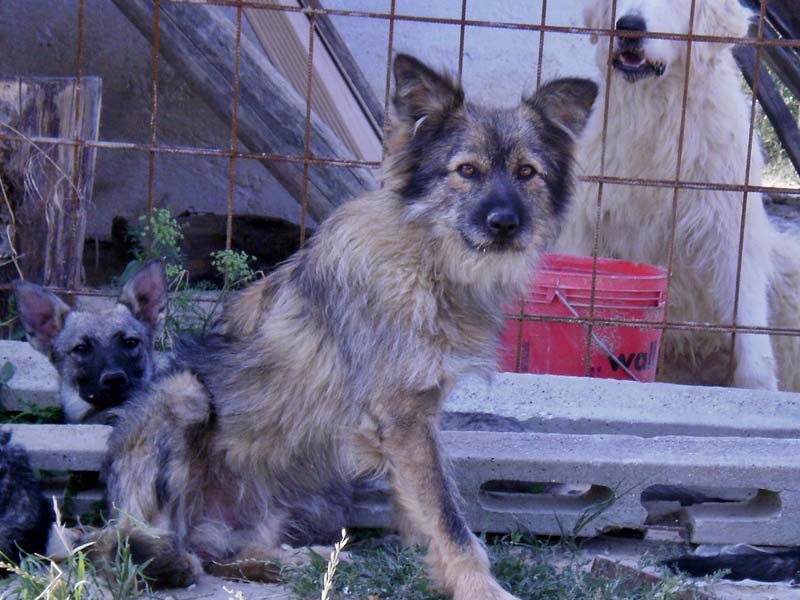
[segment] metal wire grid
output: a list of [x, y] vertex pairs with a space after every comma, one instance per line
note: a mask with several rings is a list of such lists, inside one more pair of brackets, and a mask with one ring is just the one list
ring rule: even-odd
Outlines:
[[[311, 153], [311, 102], [316, 20], [321, 15], [370, 19], [387, 23], [387, 69], [383, 108], [388, 111], [391, 83], [391, 59], [393, 54], [395, 25], [399, 22], [426, 23], [460, 27], [457, 78], [462, 77], [465, 40], [469, 27], [539, 32], [536, 71], [536, 86], [541, 84], [546, 33], [587, 36], [594, 35], [607, 39], [611, 53], [614, 35], [684, 41], [690, 57], [693, 44], [715, 42], [735, 43], [755, 47], [757, 65], [764, 48], [780, 47], [800, 49], [800, 39], [765, 39], [766, 0], [762, 0], [758, 20], [758, 35], [754, 38], [737, 38], [694, 34], [696, 0], [691, 0], [689, 29], [687, 34], [652, 32], [618, 32], [614, 30], [547, 24], [547, 0], [543, 0], [539, 22], [511, 22], [467, 19], [467, 0], [462, 0], [460, 19], [398, 13], [396, 0], [391, 0], [388, 12], [325, 8], [316, 0], [307, 0], [303, 6], [288, 6], [256, 0], [154, 0], [149, 143], [40, 137], [31, 138], [37, 143], [74, 145], [76, 164], [78, 159], [77, 148], [89, 147], [119, 151], [148, 153], [147, 218], [151, 218], [154, 206], [155, 163], [157, 154], [226, 158], [229, 162], [227, 208], [226, 249], [230, 249], [232, 243], [236, 161], [242, 159], [303, 164], [303, 179], [300, 226], [301, 245], [305, 239], [307, 222], [309, 166], [380, 168], [380, 162], [316, 156]], [[161, 6], [168, 3], [185, 3], [236, 8], [236, 36], [230, 141], [228, 148], [204, 148], [162, 143], [157, 138], [159, 99], [160, 24]], [[243, 13], [244, 8], [305, 13], [309, 20], [304, 151], [302, 157], [243, 150], [238, 147], [237, 129], [240, 82], [239, 72]], [[583, 324], [586, 328], [585, 373], [589, 374], [590, 350], [593, 327], [613, 325], [652, 327], [654, 322], [644, 320], [595, 317], [595, 305], [599, 224], [605, 184], [673, 188], [672, 229], [669, 242], [668, 284], [673, 275], [676, 214], [680, 190], [710, 190], [742, 192], [742, 201], [736, 284], [732, 324], [684, 322], [670, 320], [668, 303], [662, 322], [658, 324], [662, 329], [731, 333], [731, 369], [737, 333], [800, 335], [799, 329], [737, 325], [739, 294], [747, 201], [751, 193], [775, 193], [800, 196], [800, 189], [749, 185], [749, 177], [754, 138], [759, 71], [755, 70], [749, 128], [749, 142], [744, 185], [681, 180], [680, 175], [683, 152], [691, 61], [687, 59], [678, 145], [678, 160], [674, 179], [658, 180], [608, 176], [604, 174], [606, 141], [608, 133], [608, 111], [604, 114], [601, 174], [582, 177], [586, 181], [598, 184], [595, 236], [594, 266], [588, 317], [547, 317], [522, 313], [514, 315], [522, 328], [523, 321], [542, 321]], [[78, 96], [83, 76], [85, 0], [77, 0], [77, 48], [75, 62]], [[66, 294], [107, 295], [99, 290], [76, 289], [80, 265], [72, 267], [69, 288], [55, 290]], [[1, 131], [0, 140], [24, 142], [25, 138]], [[76, 181], [73, 181], [72, 207], [77, 207]], [[617, 1], [612, 0], [612, 23], [616, 23]], [[606, 86], [605, 106], [608, 106], [610, 86]], [[606, 78], [610, 78], [611, 63], [607, 67]], [[10, 286], [4, 283], [0, 289], [8, 290]]]

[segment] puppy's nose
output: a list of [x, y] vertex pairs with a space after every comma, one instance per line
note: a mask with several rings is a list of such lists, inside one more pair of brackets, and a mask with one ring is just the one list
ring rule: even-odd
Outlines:
[[100, 378], [100, 383], [103, 389], [118, 389], [124, 387], [128, 382], [128, 378], [124, 371], [120, 370], [111, 370], [103, 373]]
[[519, 227], [519, 218], [515, 211], [504, 209], [491, 211], [487, 217], [487, 226], [494, 237], [499, 238], [508, 238], [512, 237]]
[[624, 31], [646, 31], [647, 29], [645, 20], [641, 16], [633, 14], [628, 14], [619, 19], [616, 24], [616, 29]]

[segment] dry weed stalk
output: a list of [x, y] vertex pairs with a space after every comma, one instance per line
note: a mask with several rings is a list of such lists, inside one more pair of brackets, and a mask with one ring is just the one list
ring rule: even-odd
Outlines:
[[346, 530], [342, 528], [342, 537], [340, 541], [334, 545], [334, 549], [331, 555], [323, 581], [323, 588], [321, 596], [321, 600], [330, 600], [333, 585], [333, 581], [339, 562], [340, 553], [349, 541]]

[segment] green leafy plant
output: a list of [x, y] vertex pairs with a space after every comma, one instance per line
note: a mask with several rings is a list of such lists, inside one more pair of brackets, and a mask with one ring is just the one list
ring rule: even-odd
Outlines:
[[243, 251], [227, 250], [223, 250], [211, 253], [212, 261], [212, 265], [223, 278], [225, 288], [230, 289], [235, 289], [241, 287], [254, 279], [257, 275], [249, 265], [256, 259]]
[[180, 243], [183, 238], [182, 226], [172, 216], [167, 208], [154, 209], [149, 220], [146, 216], [140, 217], [132, 235], [136, 244], [134, 252], [134, 259], [127, 266], [120, 278], [120, 283], [124, 283], [149, 260], [160, 259], [164, 261], [167, 278], [171, 286], [178, 286], [181, 280], [185, 278], [185, 270], [180, 250]]
[[214, 318], [228, 293], [243, 286], [260, 275], [249, 266], [256, 260], [244, 252], [232, 250], [217, 251], [211, 254], [212, 265], [222, 278], [224, 283], [220, 292], [206, 298], [200, 297], [200, 292], [215, 291], [208, 284], [191, 282], [180, 249], [180, 244], [183, 239], [182, 227], [166, 208], [153, 210], [149, 220], [144, 216], [139, 218], [138, 225], [132, 234], [137, 247], [133, 258], [117, 282], [122, 285], [149, 260], [163, 259], [170, 292], [170, 303], [164, 337], [157, 343], [160, 350], [169, 349], [177, 337], [184, 333], [204, 333]]

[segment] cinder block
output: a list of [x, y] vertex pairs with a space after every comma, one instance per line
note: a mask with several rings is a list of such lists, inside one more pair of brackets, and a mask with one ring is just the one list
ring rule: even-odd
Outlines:
[[496, 376], [489, 382], [468, 377], [458, 385], [445, 404], [445, 410], [465, 412], [487, 412], [517, 419], [530, 431], [549, 433], [590, 434], [623, 434], [647, 437], [672, 435], [766, 437], [798, 437], [800, 430], [800, 393], [793, 393], [652, 383], [574, 377], [504, 373]]
[[[640, 500], [642, 490], [654, 484], [719, 488], [752, 488], [764, 490], [746, 504], [707, 504], [682, 510], [692, 543], [748, 543], [774, 545], [800, 545], [800, 461], [800, 439], [679, 437], [673, 436], [646, 438], [618, 435], [579, 435], [522, 433], [442, 432], [443, 446], [453, 464], [455, 477], [464, 500], [466, 516], [474, 529], [484, 531], [526, 531], [548, 535], [571, 533], [585, 517], [606, 502], [609, 506], [580, 529], [580, 536], [591, 536], [607, 530], [626, 528], [644, 530], [647, 513]], [[360, 526], [388, 526], [388, 505], [368, 500], [359, 502], [353, 524]], [[588, 484], [586, 492], [575, 496], [549, 493], [523, 493], [509, 489], [549, 483]]]
[[108, 438], [112, 428], [104, 425], [26, 425], [3, 426], [12, 431], [12, 442], [22, 445], [28, 451], [32, 468], [55, 471], [99, 471], [102, 466], [106, 452]]
[[11, 341], [2, 340], [0, 344], [0, 367], [7, 361], [14, 365], [15, 373], [6, 386], [0, 386], [0, 405], [7, 410], [19, 411], [31, 404], [42, 407], [58, 406], [58, 377], [56, 371], [45, 356], [31, 347], [27, 342]]
[[[746, 490], [731, 497], [747, 498], [738, 502], [718, 502], [689, 507], [666, 507], [677, 512], [688, 539], [697, 543], [800, 544], [800, 398], [800, 394], [653, 384], [575, 378], [503, 374], [490, 384], [471, 380], [460, 386], [448, 401], [448, 410], [490, 412], [522, 420], [532, 433], [443, 432], [444, 451], [451, 457], [470, 523], [475, 529], [501, 532], [520, 530], [556, 535], [571, 531], [603, 502], [610, 505], [582, 528], [581, 535], [592, 535], [610, 528], [646, 528], [647, 512], [639, 499], [643, 490], [653, 484], [716, 489], [723, 498], [732, 490]], [[15, 441], [29, 447], [34, 467], [52, 470], [98, 470], [102, 464], [110, 428], [101, 426], [16, 426], [12, 426]], [[0, 342], [0, 353], [19, 365], [7, 397], [54, 398], [55, 374], [46, 359], [21, 342]], [[357, 502], [353, 525], [373, 527], [390, 525], [391, 510], [386, 496], [374, 491]], [[551, 484], [571, 484], [558, 494]]]

